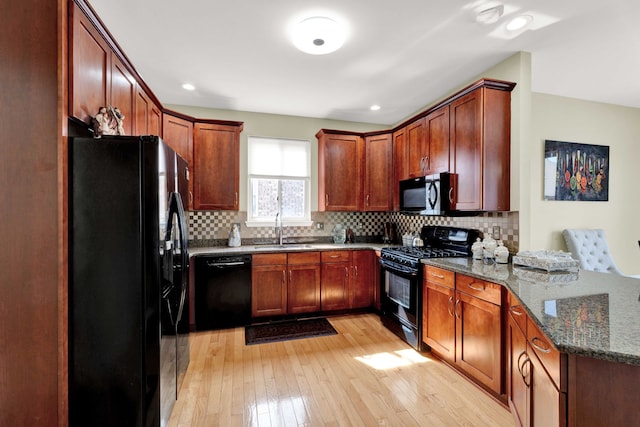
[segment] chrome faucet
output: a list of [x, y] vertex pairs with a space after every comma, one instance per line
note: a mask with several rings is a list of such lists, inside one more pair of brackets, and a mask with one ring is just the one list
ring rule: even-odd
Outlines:
[[[283, 245], [283, 231], [282, 216], [281, 218], [279, 211], [276, 215], [275, 220], [275, 233], [280, 245]], [[278, 227], [278, 218], [280, 215], [280, 224]]]

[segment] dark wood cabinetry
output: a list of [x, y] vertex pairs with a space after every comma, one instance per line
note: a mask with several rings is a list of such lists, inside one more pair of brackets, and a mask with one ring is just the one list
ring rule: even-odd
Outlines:
[[404, 180], [409, 178], [408, 166], [407, 162], [408, 156], [408, 147], [406, 135], [406, 128], [403, 127], [393, 133], [393, 171], [394, 175], [393, 188], [394, 189], [393, 196], [393, 210], [400, 210], [399, 189], [399, 181]]
[[329, 311], [369, 307], [371, 306], [373, 297], [373, 280], [371, 272], [372, 268], [373, 251], [357, 251], [342, 250], [322, 252], [321, 291], [321, 305], [323, 311]]
[[427, 157], [425, 160], [425, 175], [429, 175], [449, 171], [449, 159], [450, 121], [449, 106], [447, 105], [436, 110], [425, 117], [425, 137], [427, 149]]
[[453, 278], [454, 274], [448, 271], [429, 266], [425, 270], [423, 289], [423, 340], [431, 349], [445, 360], [457, 366], [463, 371], [499, 395], [502, 391], [502, 369], [501, 286], [496, 284], [475, 279], [465, 275], [455, 274], [455, 286]]
[[480, 87], [450, 103], [450, 171], [456, 174], [457, 180], [455, 199], [455, 209], [477, 211], [508, 211], [510, 206], [510, 92], [486, 87]]
[[320, 130], [316, 136], [318, 140], [318, 210], [323, 211], [357, 211], [362, 210], [363, 202], [363, 194], [362, 179], [364, 155], [364, 145], [363, 138], [358, 135], [338, 133], [330, 133], [325, 130]]
[[144, 90], [137, 86], [134, 104], [134, 114], [133, 129], [132, 133], [135, 135], [152, 135], [163, 136], [162, 129], [162, 114], [160, 109], [151, 99]]
[[253, 256], [252, 265], [252, 317], [257, 317], [316, 312], [320, 311], [320, 252], [301, 252], [295, 253], [257, 254]]
[[365, 137], [365, 157], [364, 188], [364, 211], [390, 211], [393, 206], [393, 194], [394, 194], [392, 161], [393, 155], [393, 142], [391, 134], [380, 134], [382, 135], [369, 136]]
[[515, 420], [521, 426], [565, 426], [567, 421], [566, 368], [566, 356], [558, 352], [536, 326], [531, 321], [512, 295], [508, 297], [506, 346], [507, 350], [507, 394], [509, 405]]
[[206, 123], [195, 123], [194, 128], [193, 153], [193, 167], [194, 197], [193, 204], [195, 210], [239, 210], [239, 136], [243, 126], [225, 125]]
[[407, 151], [408, 149], [407, 166], [408, 178], [423, 176], [426, 174], [426, 161], [428, 148], [426, 144], [426, 123], [424, 117], [410, 124], [406, 127]]

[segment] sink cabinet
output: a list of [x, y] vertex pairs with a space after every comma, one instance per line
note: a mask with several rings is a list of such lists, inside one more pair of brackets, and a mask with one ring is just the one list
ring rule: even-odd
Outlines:
[[258, 317], [315, 312], [320, 311], [320, 253], [316, 251], [308, 252], [261, 254], [253, 254], [252, 265], [252, 317]]

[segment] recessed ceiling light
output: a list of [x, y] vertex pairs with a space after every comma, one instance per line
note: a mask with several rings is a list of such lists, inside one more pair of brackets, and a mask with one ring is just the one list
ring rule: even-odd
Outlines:
[[376, 104], [375, 104], [370, 107], [370, 110], [375, 111], [377, 111], [381, 109], [381, 106]]
[[297, 24], [293, 30], [292, 37], [292, 41], [297, 48], [305, 53], [318, 55], [327, 54], [335, 51], [341, 47], [345, 41], [346, 35], [344, 28], [332, 19], [324, 17], [312, 17], [303, 20]]
[[492, 24], [497, 22], [504, 12], [504, 5], [499, 5], [494, 7], [480, 11], [476, 16], [476, 22], [484, 24]]
[[521, 29], [525, 27], [530, 23], [533, 21], [533, 17], [530, 15], [521, 15], [514, 18], [507, 24], [506, 29], [509, 31], [516, 31]]
[[186, 83], [182, 85], [182, 87], [183, 89], [191, 91], [195, 90], [195, 86], [189, 83]]

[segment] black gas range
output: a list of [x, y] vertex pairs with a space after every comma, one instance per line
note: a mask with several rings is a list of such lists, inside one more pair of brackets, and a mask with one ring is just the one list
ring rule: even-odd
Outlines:
[[481, 233], [477, 230], [444, 226], [424, 226], [420, 234], [424, 243], [424, 247], [382, 247], [380, 263], [382, 268], [381, 293], [381, 320], [387, 327], [415, 348], [420, 350], [421, 332], [419, 327], [421, 323], [422, 301], [421, 289], [422, 277], [422, 259], [452, 257], [466, 257], [471, 256], [471, 247]]

